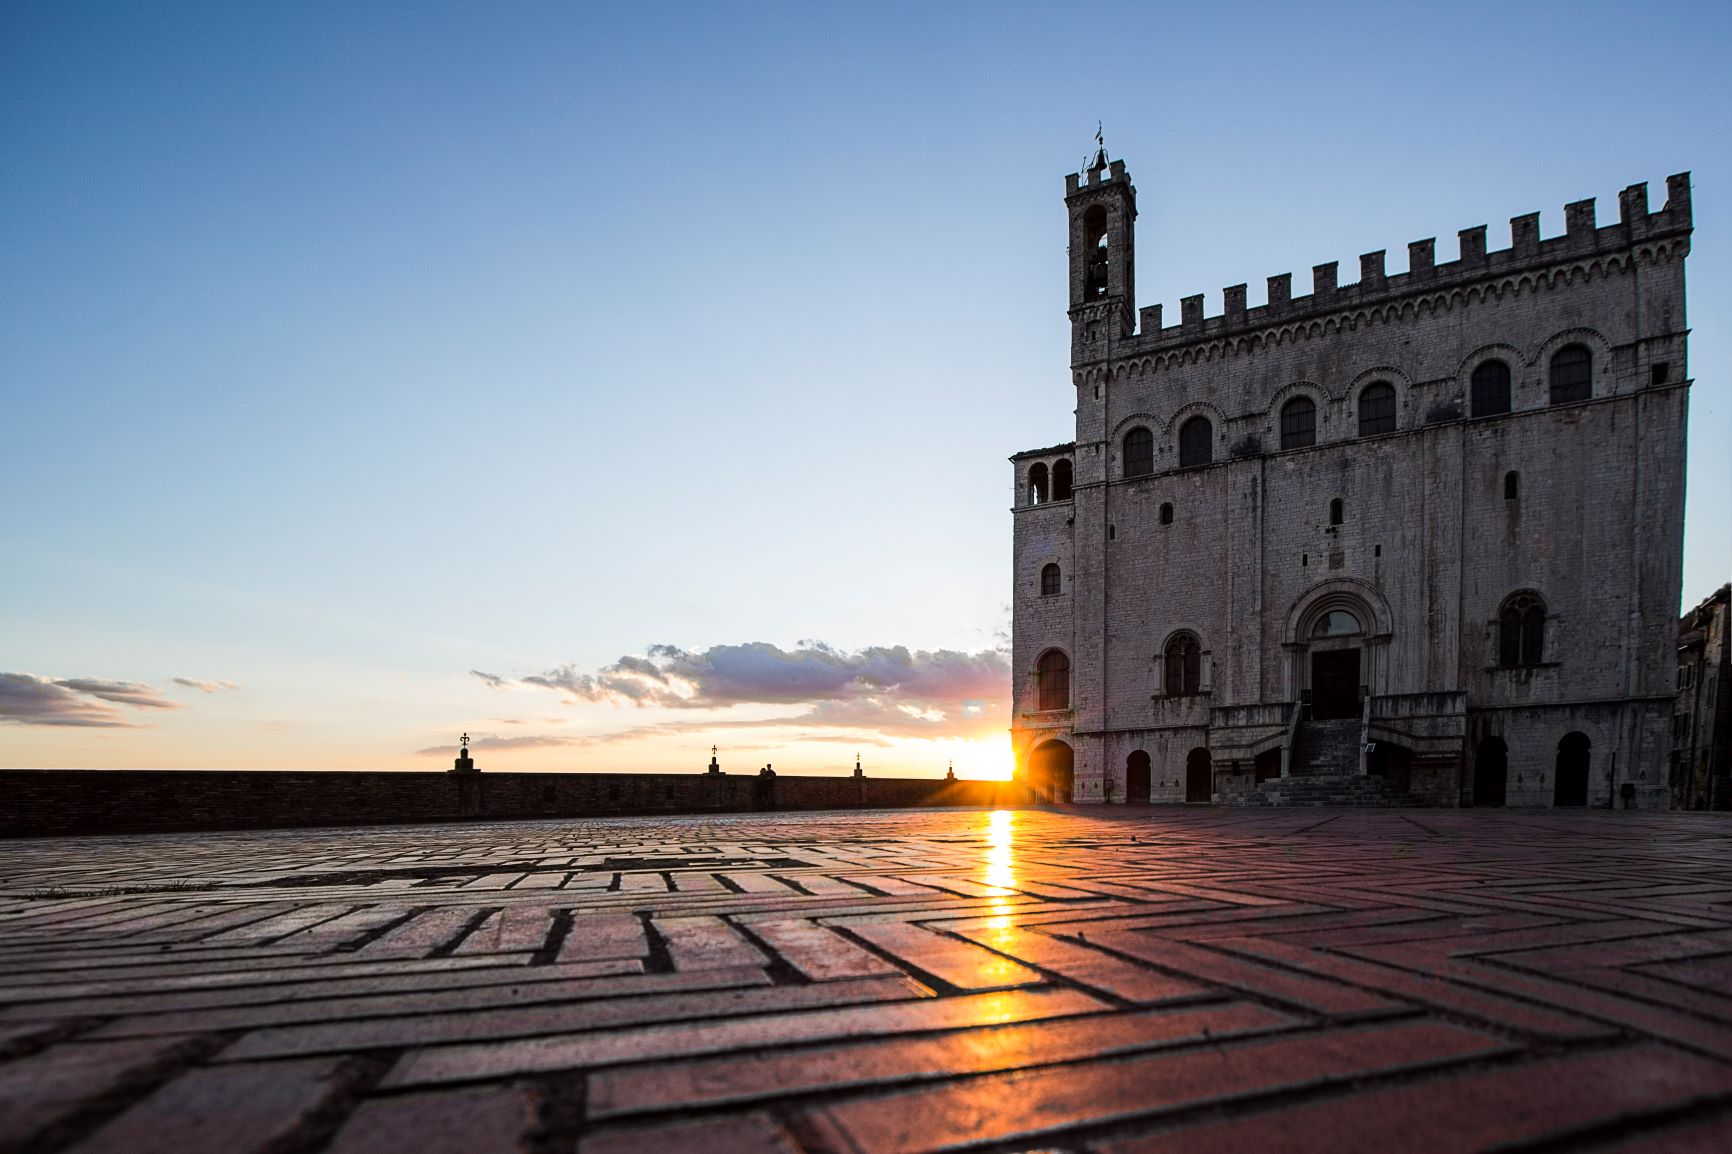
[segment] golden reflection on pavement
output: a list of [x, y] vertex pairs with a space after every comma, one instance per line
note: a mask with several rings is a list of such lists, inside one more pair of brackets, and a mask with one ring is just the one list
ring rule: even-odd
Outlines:
[[[988, 885], [1002, 889], [1004, 898], [1010, 896], [1016, 885], [1014, 866], [1014, 811], [996, 810], [988, 816], [986, 866], [982, 880]], [[1003, 910], [995, 909], [994, 913], [1009, 913], [1009, 904], [1004, 904]]]

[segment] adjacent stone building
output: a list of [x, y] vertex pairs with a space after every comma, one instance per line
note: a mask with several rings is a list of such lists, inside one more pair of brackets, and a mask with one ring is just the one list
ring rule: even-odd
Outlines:
[[1672, 805], [1687, 809], [1732, 809], [1732, 691], [1732, 649], [1727, 639], [1729, 602], [1732, 598], [1732, 585], [1724, 585], [1680, 619], [1677, 641], [1677, 697], [1673, 720], [1671, 775]]
[[1437, 263], [1434, 239], [1409, 244], [1406, 273], [1388, 274], [1383, 251], [1361, 256], [1357, 283], [1341, 285], [1334, 262], [1313, 268], [1311, 292], [1295, 296], [1289, 273], [1268, 278], [1267, 304], [1248, 308], [1245, 284], [1224, 289], [1224, 315], [1205, 317], [1202, 295], [1183, 298], [1177, 325], [1134, 301], [1136, 193], [1125, 167], [1101, 151], [1087, 172], [1066, 177], [1075, 440], [1014, 456], [1013, 736], [1020, 774], [1049, 796], [1078, 800], [1272, 803], [1411, 800], [1440, 805], [1667, 805], [1680, 577], [1688, 383], [1684, 275], [1692, 228], [1689, 175], [1669, 177], [1664, 207], [1650, 212], [1645, 184], [1624, 190], [1617, 222], [1599, 226], [1592, 199], [1565, 206], [1565, 234], [1541, 239], [1538, 213], [1513, 218], [1511, 247], [1488, 252], [1485, 226], [1461, 231], [1459, 259]]

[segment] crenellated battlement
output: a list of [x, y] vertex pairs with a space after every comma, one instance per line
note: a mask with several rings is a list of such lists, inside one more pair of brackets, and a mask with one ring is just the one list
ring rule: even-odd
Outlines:
[[[1179, 324], [1165, 326], [1161, 304], [1139, 309], [1137, 334], [1113, 350], [1115, 356], [1145, 352], [1225, 336], [1321, 314], [1371, 306], [1410, 294], [1434, 291], [1522, 271], [1624, 251], [1640, 243], [1688, 235], [1693, 228], [1689, 172], [1667, 177], [1667, 201], [1659, 211], [1649, 212], [1647, 183], [1633, 184], [1619, 193], [1619, 221], [1598, 227], [1594, 198], [1566, 204], [1564, 234], [1541, 239], [1538, 212], [1511, 217], [1511, 246], [1504, 250], [1486, 251], [1487, 225], [1459, 230], [1459, 259], [1438, 265], [1435, 237], [1408, 243], [1408, 273], [1387, 274], [1385, 249], [1360, 255], [1358, 282], [1340, 284], [1339, 261], [1313, 265], [1310, 294], [1294, 297], [1291, 272], [1268, 277], [1267, 305], [1247, 307], [1247, 284], [1231, 285], [1223, 290], [1223, 312], [1217, 316], [1204, 316], [1204, 294], [1181, 297]], [[1109, 169], [1093, 173], [1095, 183], [1080, 182], [1076, 174], [1067, 177], [1067, 196], [1122, 177], [1123, 164], [1116, 163]]]
[[1111, 183], [1123, 184], [1127, 181], [1125, 161], [1121, 160], [1114, 160], [1104, 167], [1096, 167], [1084, 172], [1068, 174], [1065, 179], [1066, 194], [1067, 198], [1091, 189], [1096, 189]]

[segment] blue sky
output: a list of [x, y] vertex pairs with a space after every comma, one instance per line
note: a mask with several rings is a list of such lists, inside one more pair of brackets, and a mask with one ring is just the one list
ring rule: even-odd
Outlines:
[[886, 772], [1001, 771], [1006, 756], [1001, 639], [1008, 619], [1010, 452], [1069, 437], [1062, 178], [1085, 158], [1097, 119], [1139, 186], [1139, 303], [1167, 302], [1246, 281], [1257, 304], [1265, 276], [1384, 248], [1399, 272], [1406, 244], [1485, 223], [1502, 248], [1511, 216], [1539, 209], [1544, 236], [1561, 231], [1563, 203], [1592, 195], [1610, 220], [1623, 185], [1693, 169], [1697, 228], [1690, 268], [1693, 396], [1684, 600], [1700, 599], [1732, 570], [1728, 525], [1732, 158], [1732, 18], [1725, 5], [580, 5], [8, 3], [0, 19], [0, 390], [6, 435], [6, 561], [0, 568], [0, 669], [36, 724], [0, 726], [0, 763], [14, 765], [435, 767], [458, 729], [486, 735], [484, 766], [688, 769], [719, 743], [731, 768], [838, 769], [859, 750]]

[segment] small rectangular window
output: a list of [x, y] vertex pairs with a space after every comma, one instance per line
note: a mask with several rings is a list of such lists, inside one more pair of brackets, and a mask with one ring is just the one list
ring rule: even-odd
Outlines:
[[1651, 368], [1651, 382], [1655, 385], [1663, 385], [1669, 381], [1669, 363], [1665, 362], [1655, 363]]

